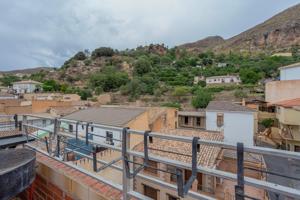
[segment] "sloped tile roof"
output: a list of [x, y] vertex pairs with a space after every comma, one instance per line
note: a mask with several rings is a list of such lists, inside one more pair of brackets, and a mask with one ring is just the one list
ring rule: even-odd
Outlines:
[[229, 101], [211, 101], [208, 105], [206, 109], [208, 111], [221, 111], [238, 112], [257, 112], [253, 109], [251, 109], [247, 107], [240, 105], [234, 103]]
[[[153, 138], [153, 143], [149, 143], [149, 152], [150, 154], [159, 156], [174, 160], [191, 164], [192, 160], [191, 158], [192, 152], [192, 147], [191, 143], [187, 143], [183, 142], [167, 140], [157, 138]], [[201, 139], [217, 141], [223, 141], [223, 134], [216, 132], [211, 132], [196, 130], [176, 129], [171, 130], [167, 130], [161, 131], [169, 135], [185, 136], [194, 137], [198, 137]], [[221, 150], [220, 147], [205, 145], [200, 145], [200, 152], [197, 159], [199, 165], [205, 167], [213, 168], [215, 166], [217, 158]], [[143, 142], [135, 146], [135, 150], [143, 152], [144, 151]]]
[[289, 108], [300, 106], [300, 98], [298, 98], [294, 99], [286, 100], [274, 103], [273, 104], [273, 105], [280, 106], [284, 107]]

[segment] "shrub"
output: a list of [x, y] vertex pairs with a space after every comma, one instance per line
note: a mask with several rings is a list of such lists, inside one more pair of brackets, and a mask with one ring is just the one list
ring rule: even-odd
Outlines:
[[77, 53], [76, 53], [73, 58], [76, 60], [85, 60], [86, 59], [86, 55], [81, 51]]
[[92, 91], [88, 89], [82, 89], [84, 90], [80, 90], [78, 93], [78, 94], [81, 98], [81, 100], [86, 100], [91, 97], [92, 97]]
[[234, 92], [234, 96], [237, 98], [246, 98], [248, 96], [247, 93], [240, 89], [239, 89]]
[[105, 56], [110, 57], [114, 55], [114, 50], [112, 48], [106, 47], [102, 47], [95, 49], [92, 53], [92, 57], [95, 58]]
[[145, 57], [140, 57], [135, 64], [135, 68], [134, 69], [136, 74], [141, 75], [145, 74], [151, 71], [151, 64], [149, 60]]
[[169, 102], [161, 104], [162, 107], [173, 107], [174, 108], [181, 109], [181, 104], [177, 102]]
[[195, 108], [206, 108], [206, 107], [211, 100], [212, 100], [212, 96], [211, 93], [206, 91], [207, 90], [199, 89], [196, 93], [196, 97], [195, 95], [192, 99], [192, 106]]
[[103, 88], [100, 86], [99, 86], [95, 88], [95, 94], [97, 95], [101, 95], [99, 94], [103, 93]]
[[172, 95], [178, 97], [184, 96], [188, 95], [190, 91], [189, 87], [183, 86], [179, 86], [175, 87], [173, 92]]
[[240, 76], [243, 83], [248, 84], [255, 84], [262, 78], [261, 74], [258, 73], [251, 69], [244, 69], [240, 71]]
[[273, 119], [269, 118], [268, 119], [264, 119], [261, 123], [264, 127], [269, 128], [273, 125], [274, 121]]

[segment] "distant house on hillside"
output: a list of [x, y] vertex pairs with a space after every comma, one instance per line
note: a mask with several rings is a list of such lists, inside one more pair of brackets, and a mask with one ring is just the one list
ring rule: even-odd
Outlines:
[[205, 81], [205, 77], [203, 76], [195, 76], [194, 78], [194, 82], [192, 83], [197, 84], [201, 81]]
[[243, 106], [235, 104], [231, 102], [223, 101], [211, 101], [206, 109], [206, 129], [212, 131], [224, 131], [224, 141], [233, 143], [242, 142], [247, 145], [253, 146], [254, 142], [254, 135], [257, 130], [257, 112], [253, 109]]
[[222, 68], [223, 67], [227, 67], [227, 63], [219, 63], [218, 62], [217, 67]]
[[32, 93], [36, 92], [40, 90], [40, 85], [41, 87], [42, 83], [36, 81], [30, 80], [24, 80], [26, 81], [22, 81], [14, 82], [13, 85], [13, 89], [17, 94]]
[[241, 83], [240, 77], [237, 75], [227, 75], [225, 76], [217, 76], [207, 77], [206, 79], [206, 83], [207, 85], [216, 84], [237, 84]]

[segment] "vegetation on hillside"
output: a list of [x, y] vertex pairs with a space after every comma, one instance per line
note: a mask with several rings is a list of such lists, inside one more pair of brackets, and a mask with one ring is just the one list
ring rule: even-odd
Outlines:
[[[270, 78], [275, 79], [279, 76], [278, 68], [293, 63], [300, 61], [299, 48], [298, 46], [293, 47], [293, 57], [273, 56], [262, 54], [253, 55], [240, 53], [216, 54], [209, 52], [201, 53], [197, 54], [188, 52], [183, 49], [175, 48], [168, 49], [163, 45], [151, 45], [144, 47], [139, 47], [135, 49], [129, 49], [122, 51], [117, 51], [107, 47], [101, 47], [96, 49], [90, 53], [86, 50], [81, 52], [76, 53], [73, 57], [66, 61], [60, 69], [56, 70], [53, 76], [43, 71], [33, 74], [26, 78], [42, 82], [44, 91], [58, 91], [66, 93], [77, 93], [86, 99], [94, 95], [98, 95], [104, 92], [119, 92], [123, 95], [127, 95], [129, 99], [133, 101], [137, 99], [142, 95], [152, 95], [158, 98], [167, 94], [174, 97], [174, 101], [169, 104], [176, 104], [185, 101], [187, 96], [192, 96], [191, 104], [196, 108], [200, 108], [205, 107], [214, 94], [226, 90], [235, 90], [235, 97], [243, 97], [248, 96], [241, 90], [245, 87], [254, 87], [262, 80]], [[195, 85], [193, 83], [195, 76], [202, 76], [206, 77], [222, 75], [237, 74], [241, 76], [242, 84], [238, 86], [234, 85], [228, 86], [206, 87], [204, 80]], [[14, 81], [19, 80], [16, 76], [6, 75], [0, 79], [3, 85], [8, 86]], [[224, 67], [217, 67], [221, 62]]]

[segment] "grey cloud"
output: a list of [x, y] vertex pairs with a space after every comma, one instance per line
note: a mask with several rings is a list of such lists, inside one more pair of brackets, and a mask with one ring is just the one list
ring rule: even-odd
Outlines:
[[239, 1], [233, 0], [162, 0], [87, 0], [28, 0], [24, 1], [14, 0], [0, 0], [0, 71], [19, 68], [43, 66], [60, 66], [66, 59], [79, 50], [96, 48], [100, 46], [109, 46], [120, 49], [131, 48], [141, 45], [152, 43], [164, 43], [169, 46], [173, 46], [186, 42], [194, 41], [210, 35], [220, 35], [224, 37], [229, 37], [259, 23], [278, 12], [296, 3], [296, 0], [278, 1], [274, 5], [274, 0], [243, 0]]

